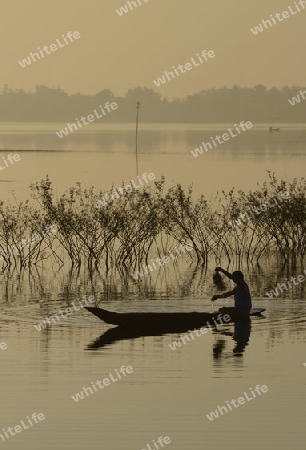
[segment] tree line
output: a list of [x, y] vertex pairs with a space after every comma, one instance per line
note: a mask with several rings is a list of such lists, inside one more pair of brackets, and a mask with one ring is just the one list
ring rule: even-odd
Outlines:
[[128, 90], [124, 96], [118, 97], [110, 89], [105, 89], [93, 95], [89, 95], [78, 93], [70, 95], [60, 88], [51, 88], [41, 85], [36, 87], [34, 92], [21, 89], [11, 89], [6, 84], [0, 94], [0, 120], [7, 122], [69, 122], [74, 121], [76, 117], [86, 116], [106, 101], [118, 103], [118, 109], [114, 115], [102, 118], [104, 122], [129, 123], [135, 122], [135, 103], [140, 101], [140, 121], [144, 123], [235, 123], [242, 120], [248, 120], [254, 123], [303, 123], [306, 118], [306, 101], [302, 100], [293, 107], [287, 100], [298, 95], [299, 91], [306, 89], [298, 86], [278, 88], [274, 87], [270, 88], [260, 85], [253, 87], [240, 87], [235, 85], [231, 88], [207, 89], [186, 97], [169, 99], [163, 97], [160, 93], [145, 87], [138, 87]]

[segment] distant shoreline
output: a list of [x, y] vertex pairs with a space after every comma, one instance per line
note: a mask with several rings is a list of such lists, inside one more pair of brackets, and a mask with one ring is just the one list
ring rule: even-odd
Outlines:
[[[221, 128], [232, 125], [233, 122], [173, 122], [169, 121], [169, 122], [163, 121], [165, 122], [143, 122], [139, 127], [140, 132], [145, 126], [153, 126], [160, 127], [165, 127], [173, 125], [180, 126], [191, 126], [206, 127], [206, 129], [211, 129], [210, 126], [215, 127], [217, 126]], [[257, 121], [251, 123], [253, 123], [255, 130], [263, 128], [269, 130], [269, 125], [278, 125], [282, 130], [287, 127], [291, 129], [300, 129], [297, 127], [301, 127], [301, 129], [306, 129], [306, 122], [275, 122], [271, 121], [267, 122], [255, 122]], [[47, 121], [43, 120], [39, 121], [32, 121], [0, 121], [0, 132], [2, 131], [2, 127], [7, 126], [19, 125], [23, 124], [26, 125], [33, 124], [31, 125], [38, 124], [55, 125], [60, 126], [65, 125], [65, 121]], [[90, 124], [90, 128], [88, 130], [91, 128], [106, 128], [110, 126], [119, 127], [125, 126], [129, 127], [134, 130], [135, 128], [135, 122], [128, 122], [124, 121], [120, 122], [105, 122], [94, 123]], [[295, 128], [291, 127], [295, 124]]]
[[[98, 105], [108, 103], [115, 103], [119, 106], [116, 115], [116, 123], [135, 123], [135, 104], [139, 102], [139, 127], [144, 123], [238, 123], [246, 117], [253, 123], [265, 123], [270, 125], [278, 123], [305, 123], [306, 115], [306, 102], [302, 102], [294, 108], [288, 103], [288, 99], [296, 97], [301, 91], [306, 91], [306, 86], [297, 86], [277, 88], [258, 85], [251, 87], [242, 87], [235, 85], [231, 87], [213, 88], [205, 88], [181, 98], [174, 98], [165, 92], [146, 87], [135, 87], [130, 89], [122, 95], [116, 95], [110, 89], [104, 88], [100, 92], [91, 94], [75, 93], [71, 94], [60, 88], [51, 88], [44, 85], [36, 86], [34, 91], [26, 91], [22, 89], [11, 89], [9, 85], [5, 85], [0, 94], [0, 121], [50, 122], [70, 123], [78, 117], [94, 110]], [[104, 117], [103, 121], [110, 123], [114, 122], [114, 117]], [[178, 80], [172, 80], [174, 84]]]

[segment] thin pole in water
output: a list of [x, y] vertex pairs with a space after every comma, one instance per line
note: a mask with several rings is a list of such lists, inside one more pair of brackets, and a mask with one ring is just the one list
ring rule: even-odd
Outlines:
[[136, 166], [137, 176], [139, 175], [138, 160], [138, 122], [139, 114], [140, 102], [136, 102], [136, 107], [137, 111], [136, 116]]

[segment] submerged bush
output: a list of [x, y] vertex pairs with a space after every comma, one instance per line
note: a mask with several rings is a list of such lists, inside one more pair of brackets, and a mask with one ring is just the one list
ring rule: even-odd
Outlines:
[[[197, 263], [205, 266], [210, 256], [217, 262], [227, 257], [228, 262], [233, 260], [240, 264], [242, 260], [250, 264], [257, 263], [266, 252], [277, 251], [284, 263], [295, 265], [304, 259], [306, 250], [306, 183], [305, 179], [291, 181], [277, 180], [274, 174], [269, 173], [269, 180], [255, 190], [246, 193], [241, 190], [218, 193], [209, 200], [203, 195], [195, 199], [191, 187], [185, 190], [179, 185], [169, 188], [166, 192], [164, 179], [142, 189], [130, 192], [98, 208], [106, 192], [96, 192], [94, 188], [85, 189], [78, 183], [57, 199], [49, 177], [31, 186], [34, 203], [29, 201], [13, 204], [0, 202], [0, 259], [4, 265], [30, 266], [52, 256], [58, 264], [63, 264], [68, 255], [72, 265], [80, 266], [84, 261], [90, 269], [102, 266], [107, 270], [111, 267], [130, 272], [148, 261], [152, 254], [164, 254], [178, 244], [192, 243], [194, 251], [187, 255]], [[52, 224], [57, 226], [56, 234], [43, 232]], [[20, 244], [27, 239], [27, 245]], [[272, 203], [276, 197], [280, 201]], [[36, 235], [41, 239], [30, 238]]]

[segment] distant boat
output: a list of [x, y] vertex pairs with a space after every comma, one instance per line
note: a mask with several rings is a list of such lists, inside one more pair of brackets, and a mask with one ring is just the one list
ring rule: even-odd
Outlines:
[[269, 129], [270, 132], [276, 131], [280, 131], [280, 128], [270, 126]]

